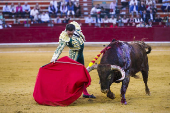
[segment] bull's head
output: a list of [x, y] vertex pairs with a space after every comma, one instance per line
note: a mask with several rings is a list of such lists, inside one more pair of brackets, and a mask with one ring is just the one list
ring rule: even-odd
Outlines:
[[125, 74], [124, 70], [122, 70], [119, 66], [107, 64], [99, 64], [97, 68], [98, 74], [100, 79], [101, 87], [101, 92], [104, 93], [108, 93], [110, 90], [110, 85], [114, 82], [123, 80], [125, 78]]

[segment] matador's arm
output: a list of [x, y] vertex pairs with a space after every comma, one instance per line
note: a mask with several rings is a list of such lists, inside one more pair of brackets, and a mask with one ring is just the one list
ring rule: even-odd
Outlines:
[[59, 55], [63, 52], [62, 51], [66, 45], [66, 43], [70, 41], [70, 39], [65, 31], [64, 31], [60, 34], [59, 41], [59, 45], [55, 51], [52, 58], [50, 62], [53, 62], [58, 59]]
[[59, 45], [55, 51], [52, 58], [50, 62], [53, 62], [58, 59], [58, 58], [62, 52], [62, 51], [66, 45], [66, 42], [62, 41], [61, 42], [60, 40]]

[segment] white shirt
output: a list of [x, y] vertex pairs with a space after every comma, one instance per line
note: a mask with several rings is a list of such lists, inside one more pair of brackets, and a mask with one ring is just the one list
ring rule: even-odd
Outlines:
[[38, 14], [38, 10], [36, 10], [32, 9], [30, 13], [31, 16], [34, 16]]
[[131, 0], [129, 5], [131, 6], [134, 5], [135, 2], [137, 6], [138, 5], [136, 0], [135, 1]]
[[67, 12], [67, 6], [65, 4], [65, 9], [63, 6], [62, 8], [62, 4], [60, 7], [60, 11], [63, 12]]
[[135, 5], [133, 11], [137, 12], [136, 11], [136, 7]]
[[150, 14], [150, 19], [153, 20], [153, 14]]
[[4, 7], [3, 5], [3, 12], [10, 12], [10, 7], [5, 5]]
[[91, 18], [87, 17], [85, 20], [85, 23], [94, 23], [94, 21], [92, 17]]
[[140, 22], [144, 20], [141, 18], [135, 18], [135, 23], [139, 23]]
[[30, 7], [31, 6], [27, 5], [28, 6], [24, 5], [23, 4], [22, 9], [24, 13], [26, 9], [27, 10], [30, 11]]
[[122, 22], [125, 23], [129, 22], [128, 21], [127, 17], [126, 19], [122, 18]]
[[90, 14], [94, 14], [97, 13], [97, 10], [94, 6], [91, 10]]
[[97, 20], [95, 20], [95, 23], [103, 23], [102, 19], [101, 18], [97, 18]]
[[11, 7], [10, 5], [10, 12], [12, 12], [12, 11], [16, 12], [16, 7], [15, 6]]
[[50, 1], [50, 4], [53, 4], [56, 9], [57, 6], [57, 1]]
[[170, 0], [162, 0], [163, 6], [165, 6], [169, 5], [169, 3], [165, 3], [163, 2], [169, 1], [170, 1]]
[[49, 21], [49, 15], [47, 14], [43, 15], [42, 13], [41, 18], [41, 20], [44, 21]]
[[109, 19], [103, 19], [103, 23], [109, 23]]
[[112, 8], [114, 12], [116, 5], [116, 3], [111, 2], [110, 7], [111, 10]]
[[152, 5], [152, 3], [156, 4], [157, 3], [153, 0], [154, 1], [150, 0], [151, 1], [146, 0], [146, 5]]
[[61, 23], [61, 19], [57, 19], [53, 21], [56, 23]]
[[39, 15], [35, 15], [34, 17], [34, 21], [35, 20], [41, 19], [41, 15], [37, 14]]
[[110, 18], [109, 23], [112, 23], [116, 24], [117, 19], [115, 17], [114, 19]]

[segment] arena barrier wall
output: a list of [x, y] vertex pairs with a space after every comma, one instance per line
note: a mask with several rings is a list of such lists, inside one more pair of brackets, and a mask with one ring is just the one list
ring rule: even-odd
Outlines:
[[[162, 27], [142, 28], [128, 27], [108, 28], [104, 28], [86, 27], [82, 27], [82, 31], [86, 38], [86, 42], [95, 42], [95, 44], [98, 44], [102, 42], [103, 44], [107, 44], [107, 42], [111, 42], [113, 38], [114, 39], [115, 39], [123, 41], [133, 41], [134, 36], [135, 38], [135, 40], [142, 40], [144, 37], [146, 42], [170, 42], [170, 27]], [[15, 45], [15, 43], [28, 43], [28, 45], [33, 45], [33, 43], [39, 45], [43, 45], [46, 43], [51, 44], [51, 45], [59, 41], [59, 37], [60, 33], [66, 28], [63, 26], [58, 26], [56, 27], [35, 27], [29, 28], [23, 27], [13, 28], [1, 29], [0, 32], [0, 44], [3, 45], [10, 45], [10, 43], [14, 43], [13, 45]], [[169, 43], [165, 43], [168, 44], [169, 46]]]

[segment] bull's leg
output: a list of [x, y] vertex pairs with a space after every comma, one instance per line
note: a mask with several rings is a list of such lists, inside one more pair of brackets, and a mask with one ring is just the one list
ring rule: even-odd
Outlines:
[[130, 80], [130, 76], [128, 75], [127, 74], [125, 78], [122, 82], [121, 93], [122, 98], [121, 99], [121, 103], [126, 105], [127, 104], [125, 96], [127, 88], [128, 88], [128, 85]]
[[142, 72], [143, 80], [145, 84], [145, 88], [146, 94], [150, 95], [150, 92], [147, 84], [148, 78], [148, 71], [140, 71]]
[[107, 97], [109, 97], [111, 99], [115, 99], [115, 94], [109, 90], [108, 94], [107, 92]]

